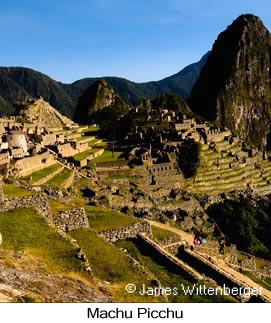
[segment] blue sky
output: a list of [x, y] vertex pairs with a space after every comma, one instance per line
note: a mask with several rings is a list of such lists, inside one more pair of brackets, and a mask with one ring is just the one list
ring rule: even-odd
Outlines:
[[187, 65], [197, 61], [210, 49], [218, 34], [222, 31], [239, 15], [245, 13], [251, 13], [260, 16], [267, 28], [271, 31], [271, 0], [265, 0], [189, 0], [75, 0], [0, 0], [0, 66], [22, 66], [32, 68], [42, 72], [59, 81], [69, 83], [84, 77], [107, 76], [119, 76], [138, 82], [162, 79], [177, 72]]

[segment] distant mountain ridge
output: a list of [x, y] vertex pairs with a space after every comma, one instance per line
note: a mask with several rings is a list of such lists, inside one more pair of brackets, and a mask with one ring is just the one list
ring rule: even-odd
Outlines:
[[203, 56], [199, 62], [189, 65], [176, 74], [159, 81], [140, 83], [136, 83], [122, 78], [114, 77], [88, 78], [82, 79], [70, 84], [66, 84], [56, 81], [44, 74], [28, 68], [18, 67], [0, 67], [0, 115], [7, 115], [14, 112], [13, 104], [17, 102], [22, 102], [31, 98], [38, 98], [41, 96], [60, 112], [69, 117], [73, 117], [75, 109], [77, 105], [78, 99], [88, 87], [98, 79], [105, 79], [113, 88], [128, 104], [133, 105], [138, 104], [142, 98], [146, 97], [153, 99], [159, 95], [167, 92], [179, 94], [182, 98], [186, 99], [189, 95], [192, 88], [198, 77], [201, 70], [205, 63], [209, 52]]

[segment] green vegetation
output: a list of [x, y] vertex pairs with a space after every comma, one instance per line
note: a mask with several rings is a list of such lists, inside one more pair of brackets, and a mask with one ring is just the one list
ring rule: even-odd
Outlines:
[[19, 187], [14, 184], [3, 184], [3, 192], [5, 197], [8, 198], [20, 198], [36, 194], [36, 192], [33, 192], [28, 190], [24, 188]]
[[91, 160], [90, 163], [106, 162], [110, 162], [118, 160], [123, 153], [124, 152], [116, 151], [114, 153], [114, 157], [112, 157], [112, 151], [105, 150], [103, 154], [100, 156]]
[[141, 245], [139, 240], [135, 239], [131, 240], [120, 240], [115, 243], [116, 246], [126, 249], [132, 257], [136, 259], [136, 260], [155, 275], [158, 279], [161, 282], [162, 286], [167, 286], [173, 288], [175, 287], [178, 288], [178, 295], [172, 295], [168, 296], [169, 302], [222, 302], [232, 302], [236, 301], [231, 297], [219, 296], [197, 296], [196, 294], [190, 295], [184, 295], [183, 286], [186, 290], [188, 286], [192, 287], [192, 283], [181, 276], [178, 270], [173, 268], [166, 265], [160, 257], [160, 259], [154, 256], [150, 250]]
[[[127, 259], [123, 253], [118, 249], [106, 242], [102, 239], [97, 236], [95, 232], [89, 229], [81, 229], [70, 232], [70, 234], [79, 244], [82, 248], [86, 254], [91, 264], [91, 268], [92, 268], [95, 275], [100, 278], [112, 282], [116, 282], [121, 280], [125, 280], [129, 277], [126, 276], [129, 275], [131, 280], [133, 280], [133, 276], [135, 273], [135, 268], [131, 265], [127, 265]], [[126, 271], [128, 266], [129, 272]]]
[[177, 235], [171, 231], [159, 228], [160, 227], [152, 226], [152, 231], [154, 238], [156, 238], [158, 240], [164, 240], [162, 239], [167, 238], [172, 237]]
[[114, 212], [110, 210], [103, 207], [90, 206], [86, 206], [85, 209], [88, 216], [90, 228], [91, 228], [99, 232], [106, 230], [124, 227], [130, 225], [131, 225], [137, 222], [141, 222], [142, 220], [116, 212]]
[[39, 171], [37, 171], [23, 178], [24, 180], [31, 181], [33, 183], [34, 183], [49, 175], [59, 169], [61, 166], [61, 165], [57, 163], [55, 164], [50, 166], [43, 169]]
[[71, 205], [65, 204], [58, 202], [59, 201], [49, 199], [49, 202], [51, 210], [53, 216], [57, 216], [60, 212], [72, 209], [74, 207]]
[[[31, 69], [19, 67], [15, 67], [10, 70], [3, 68], [0, 71], [1, 86], [0, 107], [0, 115], [7, 115], [12, 113], [16, 110], [12, 105], [19, 98], [23, 101], [30, 97], [36, 97], [37, 89], [39, 89], [39, 94], [54, 107], [67, 116], [73, 118], [79, 95], [85, 91], [96, 79], [90, 78], [79, 80], [71, 84], [63, 84], [53, 80], [47, 76], [37, 71]], [[154, 98], [161, 93], [170, 92], [179, 93], [183, 98], [187, 98], [193, 85], [198, 77], [200, 71], [206, 60], [207, 56], [206, 54], [200, 61], [186, 68], [180, 73], [158, 82], [138, 83], [123, 79], [114, 77], [105, 78], [110, 85], [125, 99], [127, 103], [133, 105], [138, 104], [143, 97], [147, 97]]]
[[49, 226], [45, 221], [42, 216], [38, 215], [33, 209], [23, 209], [19, 208], [6, 212], [0, 212], [0, 231], [3, 236], [2, 248], [12, 250], [16, 253], [22, 251], [35, 257], [48, 267], [48, 269], [60, 273], [80, 272], [82, 268], [80, 262], [76, 257], [76, 253], [68, 241], [59, 235], [55, 229]]
[[253, 274], [252, 273], [247, 271], [244, 271], [242, 272], [252, 280], [258, 284], [271, 291], [271, 278], [267, 278], [261, 279], [257, 277]]
[[52, 186], [54, 187], [58, 187], [62, 185], [71, 175], [73, 171], [65, 168], [64, 170], [55, 176], [50, 180], [47, 183], [46, 181], [46, 185]]
[[162, 109], [160, 108], [168, 109], [171, 111], [176, 111], [174, 112], [179, 113], [184, 114], [188, 116], [192, 114], [192, 113], [188, 105], [179, 95], [171, 93], [165, 93], [160, 95], [152, 101], [152, 107], [155, 109]]
[[144, 283], [149, 287], [149, 283], [145, 275], [144, 275], [130, 262], [125, 254], [115, 246], [108, 243], [98, 237], [91, 229], [81, 229], [70, 232], [71, 237], [77, 240], [77, 242], [84, 251], [87, 256], [91, 267], [95, 276], [101, 279], [113, 283], [109, 287], [115, 299], [119, 301], [132, 301], [136, 302], [157, 301], [161, 300], [161, 298], [146, 297], [135, 294], [130, 294], [125, 291], [125, 287], [127, 284], [132, 282], [140, 287]]
[[194, 140], [187, 140], [180, 146], [178, 158], [178, 162], [179, 166], [183, 173], [186, 178], [188, 178], [192, 177], [196, 175], [200, 160], [199, 153], [200, 155], [200, 147], [199, 143], [194, 142]]
[[231, 242], [236, 244], [239, 249], [264, 258], [271, 259], [271, 219], [269, 215], [271, 212], [271, 206], [270, 201], [258, 201], [256, 206], [249, 200], [244, 198], [239, 201], [231, 200], [227, 200], [222, 203], [217, 203], [210, 206], [207, 210], [208, 215], [217, 222], [221, 230], [227, 234]]
[[97, 132], [99, 129], [99, 127], [90, 126], [92, 127], [88, 127], [88, 128], [81, 131], [80, 132], [82, 133], [86, 133], [91, 132], [89, 133]]
[[80, 161], [85, 159], [91, 155], [92, 154], [100, 150], [99, 148], [92, 148], [94, 149], [90, 149], [78, 154], [73, 156], [73, 159], [76, 161]]

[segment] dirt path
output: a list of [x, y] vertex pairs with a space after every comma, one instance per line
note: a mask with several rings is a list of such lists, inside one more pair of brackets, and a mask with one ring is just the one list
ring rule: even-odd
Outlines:
[[[230, 267], [224, 262], [214, 257], [212, 257], [212, 263], [209, 264], [215, 265], [218, 269], [219, 269], [225, 272], [229, 275], [233, 277], [245, 285], [251, 288], [256, 288], [257, 290], [261, 290], [261, 295], [265, 297], [270, 303], [271, 301], [271, 291], [270, 291], [258, 284], [251, 280], [250, 278], [243, 274], [237, 271]], [[177, 234], [181, 236], [182, 240], [186, 240], [191, 246], [193, 243], [193, 235], [184, 231], [180, 229], [175, 228], [168, 224], [165, 224], [154, 221], [148, 221], [150, 224], [158, 227], [164, 229], [168, 230]], [[205, 262], [209, 262], [208, 260], [201, 255], [205, 260]]]
[[156, 221], [147, 221], [152, 225], [158, 227], [162, 229], [168, 230], [177, 234], [178, 235], [180, 235], [182, 239], [183, 240], [187, 241], [189, 245], [192, 245], [193, 243], [194, 238], [192, 234], [190, 233], [188, 233], [180, 229], [173, 227], [172, 226], [168, 224], [164, 224]]

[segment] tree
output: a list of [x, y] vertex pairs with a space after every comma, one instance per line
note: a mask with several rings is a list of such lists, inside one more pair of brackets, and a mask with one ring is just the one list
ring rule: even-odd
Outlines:
[[179, 168], [181, 169], [185, 177], [188, 178], [195, 176], [198, 168], [200, 159], [199, 158], [199, 154], [200, 148], [198, 143], [196, 143], [193, 139], [185, 141], [180, 147], [179, 145], [178, 162]]

